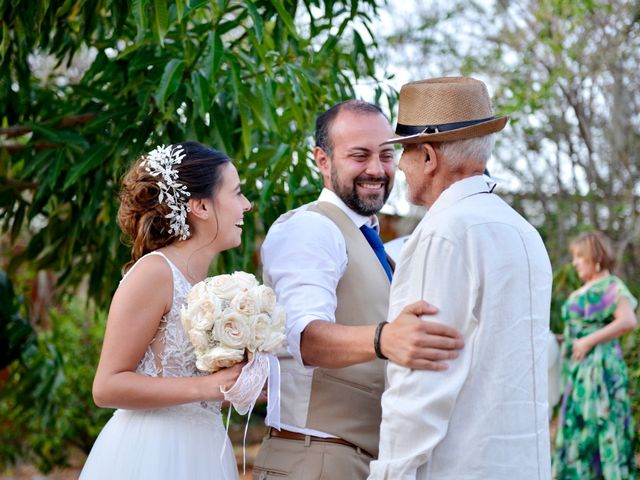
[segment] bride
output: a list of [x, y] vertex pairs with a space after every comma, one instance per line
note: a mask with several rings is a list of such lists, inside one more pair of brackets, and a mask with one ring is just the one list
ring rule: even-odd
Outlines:
[[132, 258], [111, 303], [101, 356], [93, 386], [94, 401], [99, 407], [118, 408], [99, 435], [81, 473], [80, 479], [238, 479], [237, 466], [220, 416], [221, 388], [230, 388], [239, 376], [242, 364], [204, 375], [196, 369], [193, 348], [181, 325], [180, 312], [191, 286], [205, 278], [211, 261], [220, 252], [240, 245], [244, 213], [250, 209], [250, 204], [241, 192], [238, 173], [226, 155], [198, 143], [187, 142], [158, 148], [138, 160], [124, 178], [118, 220], [122, 230], [132, 240]]

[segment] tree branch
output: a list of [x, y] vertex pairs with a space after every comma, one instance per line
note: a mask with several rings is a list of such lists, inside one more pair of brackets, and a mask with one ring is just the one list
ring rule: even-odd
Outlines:
[[[73, 126], [89, 123], [98, 113], [87, 113], [63, 119], [56, 124], [54, 128], [61, 129]], [[30, 126], [20, 125], [0, 128], [0, 135], [4, 135], [6, 138], [10, 138], [20, 136], [30, 132], [34, 129]]]
[[8, 187], [12, 189], [19, 190], [35, 190], [38, 185], [34, 182], [27, 182], [23, 181], [4, 178], [2, 181], [3, 188]]
[[28, 145], [14, 144], [8, 144], [4, 145], [0, 144], [0, 149], [6, 149], [10, 154], [15, 153], [29, 149], [34, 148], [37, 150], [41, 150], [60, 147], [62, 145], [55, 143], [39, 143], [35, 144]]

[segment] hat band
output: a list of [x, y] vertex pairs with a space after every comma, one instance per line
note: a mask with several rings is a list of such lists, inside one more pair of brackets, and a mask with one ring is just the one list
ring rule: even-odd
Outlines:
[[431, 134], [464, 128], [493, 120], [497, 117], [489, 117], [483, 119], [461, 122], [448, 123], [439, 125], [421, 125], [423, 126], [406, 125], [398, 123], [395, 132], [397, 135], [404, 136], [410, 136], [418, 134]]

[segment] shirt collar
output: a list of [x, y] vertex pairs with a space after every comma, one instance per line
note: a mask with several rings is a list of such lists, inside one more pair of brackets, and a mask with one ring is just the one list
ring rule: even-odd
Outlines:
[[324, 187], [317, 201], [330, 203], [341, 209], [353, 222], [359, 229], [364, 224], [378, 230], [378, 219], [374, 214], [370, 217], [361, 215], [355, 212], [350, 208], [332, 191]]
[[467, 177], [452, 184], [441, 193], [427, 213], [432, 214], [441, 211], [456, 203], [464, 198], [481, 193], [491, 193], [491, 187], [481, 174], [475, 176]]

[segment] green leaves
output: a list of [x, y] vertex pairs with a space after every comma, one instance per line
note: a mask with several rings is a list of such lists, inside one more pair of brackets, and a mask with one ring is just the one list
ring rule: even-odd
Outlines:
[[132, 0], [131, 11], [135, 20], [136, 25], [137, 33], [135, 40], [140, 41], [144, 37], [145, 23], [145, 8], [148, 2], [147, 0]]
[[24, 299], [15, 293], [13, 286], [8, 276], [4, 270], [0, 270], [0, 370], [4, 369], [8, 365], [19, 357], [22, 351], [26, 346], [34, 341], [34, 332], [28, 319], [23, 317], [24, 305]]
[[289, 32], [294, 38], [298, 38], [298, 33], [291, 16], [285, 7], [284, 2], [280, 0], [271, 0], [272, 5], [274, 6], [278, 14], [278, 19], [283, 22], [286, 28]]
[[[12, 267], [47, 268], [57, 273], [59, 292], [70, 292], [88, 277], [89, 295], [101, 305], [107, 304], [120, 276], [120, 268], [128, 258], [128, 248], [121, 243], [116, 217], [118, 208], [117, 195], [123, 173], [140, 155], [157, 145], [193, 139], [226, 152], [233, 158], [256, 212], [247, 222], [242, 247], [221, 257], [214, 268], [256, 270], [254, 244], [281, 212], [315, 197], [321, 184], [311, 158], [311, 136], [317, 114], [353, 93], [352, 79], [374, 75], [366, 38], [355, 34], [354, 21], [366, 23], [374, 1], [263, 0], [255, 1], [197, 0], [171, 2], [167, 0], [95, 1], [93, 9], [76, 9], [73, 2], [53, 0], [46, 2], [29, 2], [29, 17], [19, 9], [3, 19], [20, 51], [7, 44], [0, 70], [0, 113], [6, 126], [27, 126], [27, 134], [14, 139], [26, 149], [4, 153], [11, 168], [0, 173], [16, 186], [2, 191], [0, 202], [3, 230], [27, 245], [12, 256]], [[28, 70], [24, 52], [52, 52], [51, 61], [60, 63], [61, 72], [47, 80]], [[66, 54], [82, 51], [81, 44], [89, 51], [70, 61], [78, 77], [65, 78]], [[48, 35], [34, 35], [37, 30], [47, 31]]]
[[42, 332], [22, 349], [19, 362], [15, 362], [5, 371], [9, 376], [3, 378], [0, 390], [0, 415], [4, 428], [0, 429], [0, 468], [4, 469], [10, 461], [18, 459], [36, 465], [44, 474], [56, 466], [69, 464], [70, 446], [88, 453], [100, 429], [112, 414], [112, 410], [96, 408], [91, 397], [91, 386], [99, 356], [106, 318], [105, 311], [98, 311], [77, 300], [60, 305], [51, 314], [51, 331]]
[[165, 112], [165, 102], [167, 97], [172, 95], [177, 90], [182, 79], [182, 76], [185, 68], [185, 64], [183, 60], [173, 59], [168, 62], [164, 69], [164, 71], [160, 81], [160, 84], [155, 94], [157, 105], [160, 111]]
[[209, 56], [206, 63], [210, 66], [206, 71], [208, 72], [208, 80], [213, 79], [218, 71], [222, 62], [224, 52], [224, 48], [221, 37], [215, 31], [208, 34], [208, 39]]
[[105, 157], [108, 157], [109, 146], [105, 145], [99, 145], [92, 148], [87, 156], [84, 160], [70, 168], [68, 172], [63, 186], [63, 190], [67, 190], [71, 186], [76, 184], [79, 178], [98, 166], [99, 164], [103, 162]]
[[164, 39], [167, 33], [169, 25], [169, 17], [167, 5], [167, 0], [153, 0], [153, 10], [154, 18], [153, 22], [154, 30], [160, 44], [163, 45], [164, 43]]
[[206, 78], [198, 72], [191, 72], [191, 86], [193, 90], [193, 98], [196, 105], [199, 116], [203, 119], [205, 119], [210, 107], [209, 85]]

